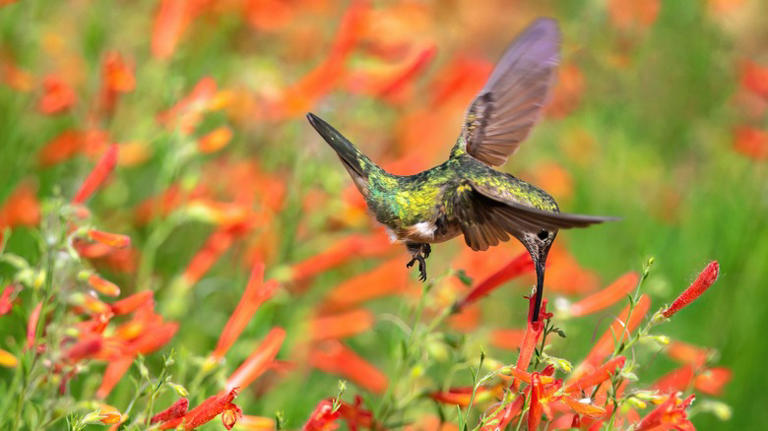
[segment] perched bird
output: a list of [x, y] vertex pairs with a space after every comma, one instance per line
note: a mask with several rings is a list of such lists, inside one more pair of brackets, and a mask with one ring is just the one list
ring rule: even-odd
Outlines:
[[402, 176], [390, 174], [374, 163], [328, 123], [311, 113], [307, 115], [309, 122], [337, 154], [378, 221], [387, 227], [393, 239], [404, 242], [412, 258], [407, 265], [419, 264], [420, 280], [426, 280], [426, 259], [431, 251], [430, 244], [442, 242], [463, 234], [466, 244], [474, 250], [485, 250], [515, 236], [526, 248], [534, 261], [537, 276], [536, 297], [533, 320], [537, 322], [542, 299], [545, 261], [559, 229], [580, 227], [611, 220], [615, 218], [560, 213], [555, 200], [546, 192], [509, 174], [495, 170], [492, 166], [502, 165], [527, 136], [540, 115], [554, 81], [555, 70], [559, 62], [559, 47], [560, 35], [556, 21], [543, 18], [537, 20], [519, 35], [502, 57], [485, 85], [468, 108], [462, 131], [446, 162], [416, 175]]

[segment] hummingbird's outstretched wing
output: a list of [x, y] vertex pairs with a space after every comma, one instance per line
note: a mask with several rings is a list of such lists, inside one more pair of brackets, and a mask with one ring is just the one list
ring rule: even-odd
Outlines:
[[620, 220], [617, 218], [543, 211], [520, 203], [494, 189], [475, 183], [467, 183], [458, 187], [451, 203], [454, 215], [458, 221], [466, 242], [473, 250], [483, 250], [509, 239], [509, 235], [517, 236], [522, 233], [537, 234], [542, 231], [556, 231], [560, 229], [584, 227], [603, 222]]
[[484, 87], [475, 98], [467, 112], [459, 144], [465, 143], [467, 152], [482, 162], [494, 166], [502, 165], [527, 136], [539, 117], [553, 83], [556, 68], [560, 60], [559, 52], [560, 34], [556, 21], [551, 19], [540, 18], [528, 27], [511, 45], [498, 63]]

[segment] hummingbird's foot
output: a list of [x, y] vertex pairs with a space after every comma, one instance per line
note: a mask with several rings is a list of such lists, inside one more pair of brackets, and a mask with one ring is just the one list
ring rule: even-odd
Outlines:
[[423, 243], [407, 243], [406, 245], [413, 258], [406, 264], [407, 268], [413, 267], [414, 263], [418, 262], [419, 274], [419, 280], [423, 282], [427, 280], [426, 265], [426, 260], [431, 252], [431, 248], [429, 244]]

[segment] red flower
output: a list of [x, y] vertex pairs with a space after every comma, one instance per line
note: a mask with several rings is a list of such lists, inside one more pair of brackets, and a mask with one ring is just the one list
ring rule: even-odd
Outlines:
[[[2, 294], [0, 294], [0, 316], [6, 314], [10, 311], [12, 306], [11, 297], [15, 290], [15, 285], [9, 283], [3, 290]], [[0, 238], [0, 241], [2, 241], [2, 238]]]
[[664, 317], [669, 318], [686, 306], [695, 300], [709, 288], [717, 279], [719, 272], [719, 265], [717, 261], [711, 261], [699, 275], [695, 281], [666, 309], [663, 312]]
[[[272, 296], [278, 287], [277, 283], [273, 281], [263, 282], [264, 266], [262, 263], [257, 263], [253, 268], [248, 282], [241, 298], [222, 331], [215, 349], [211, 356], [212, 360], [219, 360], [223, 357], [245, 328], [252, 317], [264, 302]], [[240, 385], [242, 388], [246, 385]]]
[[374, 323], [374, 316], [370, 311], [362, 309], [356, 309], [332, 315], [323, 316], [314, 318], [311, 323], [311, 338], [316, 341], [319, 340], [343, 338], [362, 333], [370, 329]]
[[516, 366], [517, 370], [525, 371], [527, 370], [533, 355], [536, 346], [543, 332], [544, 328], [543, 322], [552, 317], [552, 314], [546, 312], [547, 299], [543, 299], [541, 306], [541, 316], [536, 322], [532, 322], [533, 316], [533, 312], [535, 305], [535, 296], [531, 296], [529, 299], [529, 306], [528, 321], [526, 329], [520, 348], [520, 352]]
[[158, 413], [152, 417], [150, 423], [153, 424], [160, 422], [165, 422], [182, 417], [186, 414], [188, 408], [189, 402], [187, 398], [181, 398], [175, 402], [170, 406], [166, 409]]
[[195, 2], [188, 0], [161, 0], [156, 12], [153, 26], [151, 50], [154, 57], [163, 60], [171, 57], [181, 36], [191, 20], [192, 16], [192, 6]]
[[[463, 407], [468, 407], [472, 399], [474, 387], [469, 386], [464, 387], [457, 387], [451, 388], [445, 391], [430, 392], [429, 397], [434, 400], [441, 403], [455, 405]], [[503, 389], [502, 386], [490, 387], [480, 386], [475, 391], [475, 401], [486, 399], [490, 396], [500, 396]]]
[[591, 295], [573, 304], [570, 308], [570, 314], [576, 317], [590, 314], [608, 307], [626, 297], [636, 286], [639, 278], [638, 274], [634, 272], [630, 272], [620, 277], [606, 288]]
[[276, 327], [271, 330], [259, 346], [241, 365], [228, 379], [226, 384], [227, 390], [232, 390], [236, 388], [245, 388], [258, 377], [266, 371], [269, 367], [279, 351], [285, 337], [285, 332], [282, 328]]
[[756, 160], [768, 160], [768, 131], [750, 127], [743, 126], [738, 128], [734, 132], [734, 137], [733, 146], [735, 150], [743, 154]]
[[729, 369], [721, 367], [717, 367], [713, 368], [707, 369], [695, 377], [694, 382], [694, 387], [701, 392], [712, 395], [720, 395], [722, 392], [723, 386], [731, 380], [732, 373]]
[[36, 332], [38, 323], [42, 307], [42, 302], [39, 302], [35, 307], [30, 315], [27, 326], [27, 341], [26, 348], [30, 349], [35, 346]]
[[745, 60], [742, 66], [741, 82], [743, 86], [758, 95], [768, 100], [768, 66], [763, 66], [750, 60]]
[[89, 199], [92, 194], [100, 187], [114, 169], [117, 162], [118, 154], [118, 146], [112, 143], [107, 149], [83, 183], [78, 191], [72, 199], [72, 204], [82, 204]]
[[38, 106], [39, 111], [47, 115], [59, 113], [71, 107], [76, 101], [76, 96], [74, 90], [60, 77], [56, 75], [49, 75], [44, 78], [43, 83], [44, 90]]
[[316, 407], [302, 428], [302, 431], [332, 431], [340, 427], [336, 421], [340, 416], [340, 412], [338, 410], [334, 410], [333, 405], [330, 400], [322, 400]]
[[692, 364], [695, 368], [699, 368], [706, 364], [706, 363], [712, 354], [712, 350], [695, 346], [678, 341], [673, 341], [666, 347], [665, 351], [669, 357], [680, 362]]
[[190, 287], [195, 284], [232, 245], [236, 237], [241, 236], [252, 228], [249, 224], [244, 223], [220, 228], [213, 233], [211, 235], [201, 249], [195, 254], [182, 275], [182, 279], [185, 287]]
[[692, 423], [688, 420], [686, 410], [691, 404], [695, 398], [695, 395], [691, 395], [683, 401], [679, 400], [676, 394], [672, 394], [660, 405], [641, 420], [634, 429], [640, 431], [668, 429], [685, 430], [694, 430]]
[[534, 372], [531, 379], [531, 393], [530, 406], [528, 416], [528, 431], [535, 431], [538, 429], [543, 411], [543, 408], [541, 403], [542, 393], [542, 387], [538, 373]]
[[104, 295], [111, 296], [120, 296], [120, 288], [116, 285], [110, 281], [106, 280], [95, 274], [91, 274], [88, 278], [88, 284], [95, 290], [100, 293]]
[[135, 358], [133, 355], [113, 359], [109, 361], [100, 385], [96, 392], [96, 397], [102, 399], [106, 398], [114, 387], [122, 378], [131, 366]]
[[330, 340], [317, 344], [310, 353], [309, 360], [309, 365], [325, 372], [337, 374], [347, 378], [358, 385], [375, 393], [383, 393], [386, 389], [388, 385], [387, 377], [372, 365], [337, 340]]
[[[34, 226], [38, 224], [41, 216], [40, 205], [37, 199], [35, 186], [28, 182], [22, 182], [14, 189], [0, 208], [0, 230], [6, 227], [25, 226]], [[2, 240], [2, 233], [0, 232], [0, 240]]]
[[491, 339], [490, 341], [492, 345], [498, 348], [508, 350], [515, 350], [519, 348], [527, 331], [524, 329], [498, 329], [491, 332]]
[[64, 356], [67, 361], [71, 363], [75, 363], [85, 358], [91, 357], [97, 354], [101, 349], [103, 344], [103, 340], [101, 336], [91, 336], [78, 342], [68, 349]]
[[209, 153], [213, 153], [225, 147], [229, 143], [233, 136], [232, 129], [226, 126], [222, 126], [215, 129], [198, 140], [198, 150], [202, 153], [208, 154]]
[[500, 269], [475, 286], [466, 297], [454, 305], [455, 310], [459, 310], [465, 306], [474, 302], [487, 295], [502, 284], [523, 274], [533, 271], [534, 268], [533, 263], [528, 252], [523, 252], [513, 259]]
[[134, 311], [143, 305], [153, 301], [153, 291], [146, 290], [134, 294], [123, 299], [110, 304], [110, 307], [113, 314], [118, 315], [128, 314]]
[[220, 414], [222, 414], [222, 420], [226, 429], [231, 429], [242, 413], [239, 407], [232, 403], [239, 391], [236, 387], [210, 397], [204, 401], [198, 406], [188, 412], [182, 417], [170, 420], [161, 425], [159, 429], [173, 429], [180, 427], [184, 430], [192, 430], [210, 421]]
[[485, 425], [479, 431], [494, 431], [506, 429], [510, 422], [519, 415], [523, 407], [524, 397], [518, 396], [515, 401], [510, 403], [505, 406], [499, 405], [495, 405], [493, 411], [488, 418]]
[[687, 390], [693, 381], [694, 377], [694, 369], [692, 365], [688, 364], [666, 374], [660, 378], [654, 383], [653, 387], [663, 393], [670, 393], [683, 392]]

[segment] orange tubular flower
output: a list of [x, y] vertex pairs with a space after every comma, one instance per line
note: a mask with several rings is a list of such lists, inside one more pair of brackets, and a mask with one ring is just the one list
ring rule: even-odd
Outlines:
[[336, 339], [343, 338], [359, 334], [371, 329], [374, 323], [374, 316], [370, 311], [362, 309], [357, 309], [333, 315], [323, 316], [314, 318], [311, 323], [311, 334], [312, 340], [316, 341], [328, 339]]
[[[463, 407], [468, 407], [472, 398], [474, 388], [470, 386], [462, 387], [451, 388], [446, 391], [439, 391], [428, 394], [430, 398], [436, 401], [444, 404], [457, 405]], [[498, 395], [500, 387], [492, 388], [481, 386], [475, 392], [475, 402], [483, 399], [487, 399], [490, 396]]]
[[[6, 314], [10, 311], [12, 307], [11, 296], [15, 290], [13, 284], [12, 284], [5, 287], [3, 291], [0, 295], [0, 316]], [[2, 239], [0, 237], [0, 242]]]
[[325, 372], [339, 375], [346, 378], [360, 386], [372, 392], [380, 394], [384, 392], [388, 385], [387, 377], [376, 368], [340, 342], [336, 340], [328, 340], [316, 345], [310, 353], [309, 360], [309, 364], [313, 367]]
[[257, 416], [243, 415], [238, 422], [238, 429], [249, 431], [274, 431], [276, 428], [275, 420], [271, 418]]
[[151, 418], [150, 423], [153, 424], [160, 422], [165, 422], [173, 420], [181, 417], [185, 415], [188, 409], [189, 403], [188, 398], [181, 398], [175, 402], [170, 406], [166, 409], [158, 413]]
[[102, 399], [106, 398], [114, 387], [121, 379], [131, 366], [135, 358], [133, 355], [119, 358], [109, 361], [100, 385], [96, 392], [97, 398]]
[[72, 204], [83, 204], [102, 184], [114, 169], [117, 162], [118, 154], [118, 146], [112, 143], [108, 148], [79, 189], [72, 200]]
[[603, 408], [592, 404], [584, 403], [569, 396], [564, 396], [557, 399], [563, 402], [575, 412], [578, 413], [573, 417], [578, 419], [579, 414], [592, 417], [601, 417], [605, 415], [607, 411]]
[[229, 143], [233, 136], [232, 129], [226, 126], [222, 126], [215, 129], [204, 136], [198, 141], [198, 150], [202, 153], [208, 154], [213, 153], [225, 147]]
[[768, 160], [768, 131], [745, 126], [737, 128], [734, 132], [733, 148], [737, 151], [755, 160]]
[[[192, 132], [199, 122], [203, 113], [207, 110], [212, 108], [211, 104], [215, 97], [217, 90], [216, 82], [210, 77], [204, 77], [198, 82], [190, 93], [168, 110], [163, 112], [158, 115], [158, 121], [167, 127], [171, 128], [178, 127], [182, 133], [188, 134]], [[169, 2], [176, 2], [179, 0], [169, 0]]]
[[533, 372], [531, 379], [531, 395], [529, 412], [528, 417], [528, 431], [535, 431], [538, 429], [543, 411], [543, 407], [541, 402], [542, 394], [542, 385], [539, 378], [539, 373]]
[[105, 232], [93, 229], [88, 230], [88, 236], [91, 240], [109, 246], [109, 247], [121, 249], [129, 247], [131, 243], [130, 237], [126, 235]]
[[106, 280], [95, 274], [93, 274], [88, 277], [88, 284], [95, 290], [100, 293], [104, 295], [111, 296], [115, 297], [120, 295], [120, 288], [116, 285], [110, 281]]
[[742, 67], [741, 80], [742, 86], [748, 89], [758, 95], [768, 100], [768, 66], [762, 66], [752, 61], [748, 60], [743, 63]]
[[245, 388], [268, 369], [281, 347], [285, 337], [285, 332], [282, 328], [276, 327], [271, 330], [259, 346], [241, 365], [228, 379], [226, 385], [227, 390], [231, 391], [237, 388]]
[[35, 307], [30, 315], [28, 322], [27, 329], [27, 342], [26, 346], [28, 350], [35, 346], [36, 332], [38, 323], [42, 307], [42, 302], [39, 302]]
[[695, 368], [699, 368], [705, 365], [708, 360], [713, 353], [711, 349], [702, 348], [678, 341], [673, 341], [666, 347], [665, 351], [669, 357], [680, 362], [692, 364]]
[[528, 252], [523, 252], [513, 259], [506, 265], [475, 286], [466, 297], [454, 305], [454, 309], [459, 310], [465, 306], [472, 303], [485, 296], [504, 283], [521, 275], [530, 272], [534, 269], [533, 263]]
[[130, 343], [131, 350], [143, 354], [147, 354], [159, 349], [168, 343], [174, 336], [178, 329], [178, 323], [172, 322], [166, 322], [147, 329], [144, 333]]
[[372, 235], [351, 235], [337, 242], [325, 251], [296, 264], [292, 266], [291, 275], [292, 281], [300, 281], [305, 280], [330, 269], [341, 265], [354, 258], [373, 256], [380, 256], [390, 252], [393, 250], [386, 235], [382, 230]]
[[[514, 367], [510, 367], [508, 370], [511, 377], [519, 380], [527, 384], [532, 384], [532, 374], [525, 371], [520, 370]], [[555, 381], [553, 377], [548, 375], [539, 374], [539, 382], [544, 385], [553, 383]], [[507, 378], [506, 374], [503, 373], [499, 375], [502, 378]]]
[[520, 352], [516, 366], [517, 370], [525, 371], [527, 370], [533, 355], [536, 346], [543, 332], [544, 328], [543, 322], [553, 315], [546, 312], [547, 299], [543, 299], [541, 306], [540, 317], [537, 322], [532, 322], [533, 316], [533, 312], [535, 305], [535, 295], [529, 298], [529, 306], [528, 323], [526, 329], [520, 348]]
[[637, 327], [647, 313], [650, 306], [650, 300], [647, 295], [642, 295], [635, 306], [630, 316], [629, 313], [629, 304], [624, 308], [617, 319], [616, 318], [609, 328], [595, 344], [593, 348], [587, 356], [584, 361], [574, 373], [574, 375], [582, 375], [587, 368], [596, 366], [614, 351], [614, 346], [623, 342], [628, 338], [630, 333]]
[[570, 314], [575, 317], [587, 315], [606, 308], [626, 297], [636, 286], [640, 276], [635, 272], [630, 272], [623, 275], [606, 288], [575, 303], [570, 308]]
[[232, 402], [239, 392], [238, 388], [234, 388], [210, 397], [204, 401], [198, 406], [188, 412], [182, 417], [170, 420], [161, 425], [159, 429], [175, 429], [179, 427], [184, 430], [192, 430], [210, 421], [220, 414], [222, 415], [222, 421], [226, 429], [231, 429], [242, 414], [242, 410]]
[[78, 342], [68, 349], [64, 356], [67, 361], [71, 363], [75, 363], [85, 358], [91, 357], [97, 354], [101, 350], [103, 343], [102, 337], [98, 336], [92, 336]]
[[102, 74], [101, 105], [102, 109], [108, 113], [112, 113], [113, 110], [120, 94], [128, 93], [134, 90], [135, 86], [135, 79], [133, 69], [118, 52], [110, 52], [105, 57], [102, 66]]
[[220, 360], [234, 343], [245, 328], [252, 317], [262, 304], [271, 297], [278, 288], [278, 284], [273, 281], [263, 282], [264, 266], [262, 263], [257, 263], [253, 268], [248, 282], [241, 298], [238, 304], [226, 324], [222, 332], [211, 358], [216, 361]]
[[719, 274], [719, 265], [717, 261], [711, 261], [699, 275], [695, 281], [666, 309], [663, 312], [664, 317], [669, 318], [689, 304], [694, 301], [710, 287], [716, 280]]
[[705, 370], [694, 378], [694, 387], [698, 390], [704, 393], [717, 396], [722, 393], [723, 386], [731, 380], [732, 373], [729, 369], [722, 367], [716, 367]]
[[694, 370], [690, 363], [666, 374], [660, 378], [654, 383], [653, 387], [663, 393], [674, 393], [687, 390], [693, 381], [694, 377]]
[[301, 431], [331, 431], [337, 429], [339, 426], [336, 420], [340, 417], [340, 413], [338, 410], [334, 410], [332, 402], [328, 400], [322, 400], [316, 407], [305, 424], [304, 424]]
[[691, 395], [682, 401], [678, 399], [676, 394], [672, 394], [660, 405], [641, 420], [634, 429], [638, 431], [643, 431], [667, 429], [694, 430], [692, 423], [688, 420], [686, 410], [692, 403], [696, 395]]
[[76, 96], [74, 90], [60, 77], [56, 75], [49, 75], [44, 78], [43, 83], [44, 91], [37, 107], [41, 113], [48, 115], [60, 113], [75, 104], [76, 100]]
[[237, 225], [224, 227], [217, 230], [211, 235], [203, 246], [193, 257], [182, 276], [186, 287], [190, 287], [195, 284], [232, 245], [236, 237], [241, 235], [251, 227], [244, 224]]
[[501, 349], [510, 350], [515, 350], [519, 348], [527, 331], [524, 329], [498, 329], [491, 332], [490, 341], [493, 346]]
[[191, 9], [194, 2], [186, 0], [161, 0], [155, 15], [152, 37], [151, 50], [153, 56], [158, 59], [163, 60], [170, 58], [173, 54], [177, 44], [181, 36], [191, 20]]
[[402, 292], [408, 288], [408, 273], [401, 270], [402, 264], [401, 259], [396, 258], [382, 264], [370, 271], [356, 276], [345, 281], [334, 288], [327, 294], [322, 308], [336, 310], [350, 308], [369, 300], [375, 299], [384, 296]]
[[153, 301], [153, 292], [148, 290], [139, 292], [113, 303], [110, 306], [112, 313], [116, 315], [122, 315], [131, 313], [146, 303]]
[[[6, 227], [25, 226], [34, 226], [38, 224], [41, 216], [40, 205], [37, 199], [35, 186], [32, 183], [24, 181], [19, 184], [8, 197], [5, 202], [0, 208], [0, 230]], [[0, 232], [0, 240], [2, 240], [2, 235]]]
[[611, 374], [620, 370], [624, 367], [626, 359], [624, 356], [617, 356], [604, 364], [591, 373], [587, 374], [568, 384], [564, 390], [568, 393], [583, 391], [587, 392], [593, 387], [599, 385], [610, 378]]

